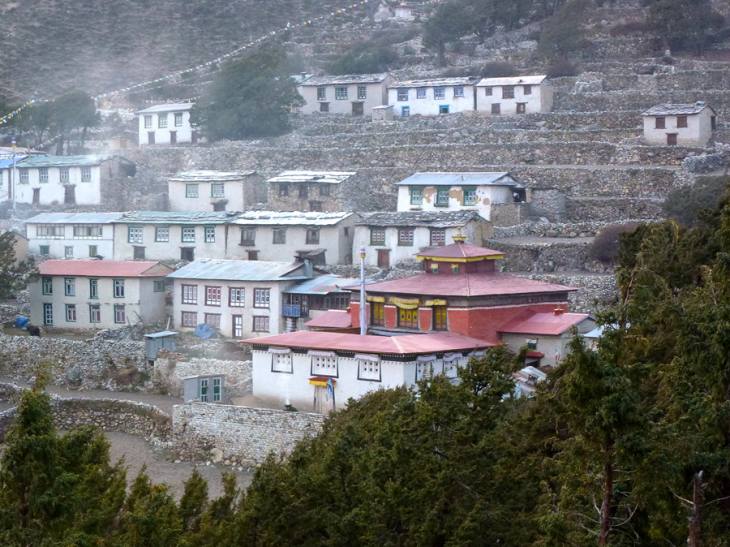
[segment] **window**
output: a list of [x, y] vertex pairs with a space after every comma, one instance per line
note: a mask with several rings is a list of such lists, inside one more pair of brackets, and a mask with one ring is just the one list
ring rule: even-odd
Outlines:
[[98, 279], [94, 278], [90, 278], [92, 279], [89, 279], [89, 299], [98, 299]]
[[516, 103], [516, 113], [519, 114], [525, 114], [526, 112], [526, 103]]
[[144, 128], [148, 129], [152, 128], [152, 116], [150, 115], [144, 115]]
[[216, 314], [207, 313], [203, 315], [205, 324], [213, 328], [218, 329], [220, 328], [220, 322], [221, 314]]
[[447, 308], [445, 305], [433, 306], [433, 330], [447, 330]]
[[199, 387], [198, 399], [202, 402], [208, 402], [208, 395], [209, 381], [206, 377], [200, 380]]
[[398, 228], [398, 246], [412, 246], [414, 241], [414, 229], [409, 227], [403, 228]]
[[485, 96], [492, 96], [493, 94], [493, 87], [489, 86], [488, 86], [484, 88], [485, 94]]
[[194, 226], [183, 226], [181, 230], [181, 242], [195, 242], [196, 237], [195, 228]]
[[279, 183], [278, 188], [278, 196], [281, 197], [287, 197], [289, 194], [289, 184], [284, 182], [283, 183]]
[[445, 228], [432, 228], [430, 231], [430, 246], [445, 246]]
[[335, 89], [335, 99], [338, 100], [347, 100], [348, 98], [348, 90], [347, 86], [336, 86]]
[[70, 183], [69, 182], [70, 178], [69, 177], [69, 168], [65, 168], [63, 167], [59, 169], [60, 177], [60, 182], [64, 184]]
[[233, 337], [236, 338], [243, 338], [243, 315], [232, 315]]
[[285, 353], [272, 353], [272, 372], [285, 373], [293, 373], [292, 362], [292, 355], [290, 351]]
[[101, 310], [99, 304], [89, 304], [89, 323], [101, 323]]
[[182, 284], [182, 304], [197, 304], [197, 285], [188, 285]]
[[385, 237], [386, 235], [385, 228], [379, 227], [371, 227], [370, 230], [370, 245], [385, 245]]
[[532, 93], [532, 86], [530, 85], [524, 85], [523, 88], [523, 95], [531, 95]]
[[311, 245], [318, 245], [320, 241], [320, 229], [306, 229], [306, 244]]
[[143, 243], [143, 226], [139, 225], [128, 225], [128, 243]]
[[64, 246], [64, 255], [65, 259], [70, 259], [74, 257], [74, 250], [73, 246]]
[[380, 360], [358, 359], [358, 379], [370, 381], [381, 381]]
[[64, 296], [75, 296], [75, 278], [70, 277], [66, 277], [64, 280]]
[[183, 124], [183, 113], [181, 112], [178, 112], [174, 113], [174, 123], [175, 127], [181, 127]]
[[397, 90], [397, 101], [408, 101], [409, 97], [409, 90], [406, 88], [400, 88], [398, 89]]
[[273, 228], [272, 231], [273, 236], [272, 243], [275, 244], [286, 244], [286, 228]]
[[241, 288], [231, 287], [229, 290], [229, 307], [244, 307], [245, 303], [245, 288]]
[[158, 115], [158, 128], [162, 129], [163, 128], [167, 128], [168, 126], [168, 114], [166, 113], [161, 113], [159, 114]]
[[503, 86], [502, 89], [502, 98], [505, 99], [510, 99], [514, 98], [514, 86]]
[[19, 169], [19, 183], [24, 184], [28, 184], [29, 182], [29, 170], [26, 168], [23, 168]]
[[463, 204], [466, 206], [472, 206], [477, 204], [477, 192], [476, 187], [463, 187]]
[[205, 304], [208, 306], [221, 306], [221, 295], [222, 291], [220, 286], [205, 286]]
[[444, 99], [446, 95], [445, 88], [446, 87], [440, 86], [438, 87], [434, 87], [433, 89], [434, 95], [434, 99]]
[[427, 96], [427, 88], [425, 87], [421, 87], [416, 89], [416, 98], [419, 99], [425, 99]]
[[371, 314], [371, 324], [374, 326], [384, 326], [384, 303], [378, 302], [370, 302]]
[[326, 87], [324, 86], [321, 86], [317, 87], [317, 99], [318, 101], [322, 101], [326, 100]]
[[677, 128], [687, 128], [688, 126], [688, 119], [686, 115], [679, 115], [681, 116], [677, 116]]
[[710, 119], [711, 123], [711, 130], [713, 130], [713, 131], [717, 129], [717, 117], [713, 115]]
[[124, 279], [113, 279], [113, 294], [114, 298], [124, 298], [125, 294], [125, 284]]
[[65, 312], [66, 322], [76, 322], [77, 319], [76, 306], [75, 304], [65, 304]]
[[102, 225], [73, 225], [73, 237], [79, 239], [101, 239], [102, 235]]
[[213, 378], [213, 401], [216, 402], [220, 402], [221, 400], [222, 385], [220, 384], [222, 383], [221, 378]]
[[169, 226], [155, 226], [155, 242], [169, 242]]
[[526, 346], [528, 350], [537, 350], [538, 344], [538, 339], [527, 339], [526, 342]]
[[656, 117], [655, 120], [655, 128], [658, 129], [665, 129], [666, 127], [666, 118], [664, 117]]
[[441, 186], [437, 188], [437, 192], [435, 206], [438, 207], [448, 207], [449, 203], [449, 194], [450, 188]]
[[439, 105], [439, 114], [448, 114], [449, 112], [449, 105]]
[[43, 303], [43, 321], [44, 325], [49, 326], [53, 325], [53, 305], [50, 303]]
[[309, 201], [309, 207], [310, 211], [322, 211], [322, 202], [320, 201]]
[[164, 292], [165, 290], [165, 280], [154, 280], [153, 283], [153, 292]]
[[199, 185], [197, 184], [186, 184], [186, 188], [185, 195], [186, 198], [198, 198], [199, 196]]
[[398, 308], [398, 326], [401, 328], [418, 329], [418, 309], [410, 309]]
[[423, 199], [423, 192], [421, 187], [413, 186], [409, 188], [410, 198], [410, 205], [415, 206], [421, 206]]
[[307, 199], [308, 197], [308, 186], [305, 184], [300, 184], [298, 187], [298, 195], [299, 199]]
[[419, 361], [416, 365], [416, 380], [418, 381], [431, 378], [433, 374], [433, 361]]
[[366, 86], [362, 85], [357, 87], [357, 96], [358, 100], [365, 100], [367, 96], [367, 90]]
[[401, 117], [409, 117], [410, 115], [410, 107], [408, 106], [402, 106], [401, 109]]
[[464, 87], [462, 86], [454, 86], [453, 90], [454, 98], [463, 98], [464, 96]]
[[194, 259], [194, 248], [192, 247], [181, 247], [181, 260], [188, 261], [193, 261]]
[[183, 311], [181, 314], [181, 326], [186, 327], [197, 327], [197, 312]]
[[91, 182], [91, 167], [81, 167], [81, 182]]
[[55, 238], [62, 239], [65, 235], [65, 226], [61, 225], [42, 224], [36, 226], [36, 233], [37, 237], [42, 238]]
[[39, 169], [39, 182], [42, 183], [48, 183], [48, 168], [46, 167], [42, 167], [40, 168]]
[[53, 294], [53, 277], [43, 277], [41, 281], [41, 287], [43, 295], [49, 295]]
[[145, 247], [143, 246], [134, 246], [133, 249], [133, 259], [136, 260], [144, 260], [145, 258]]
[[678, 136], [675, 132], [671, 134], [667, 134], [667, 145], [674, 146], [678, 144]]
[[323, 113], [325, 113], [329, 112], [329, 102], [320, 102], [319, 105], [319, 111]]
[[211, 183], [211, 190], [210, 194], [212, 198], [223, 198], [225, 195], [225, 188], [224, 183]]
[[499, 103], [495, 103], [491, 105], [491, 114], [496, 115], [500, 115], [501, 113], [501, 106]]
[[39, 254], [42, 256], [49, 256], [50, 254], [50, 246], [48, 245], [40, 245], [39, 248]]
[[457, 264], [451, 264], [451, 270], [453, 274], [459, 274], [461, 269], [460, 270], [460, 266]]
[[252, 332], [264, 332], [269, 333], [269, 316], [254, 316], [253, 321]]
[[122, 304], [114, 304], [114, 324], [122, 324], [126, 323], [126, 319], [125, 306]]
[[337, 355], [311, 355], [311, 374], [313, 375], [334, 377], [338, 376]]
[[254, 288], [254, 308], [269, 308], [270, 304], [270, 289], [266, 288]]
[[247, 256], [248, 260], [258, 260], [258, 251], [256, 250], [248, 250], [247, 252]]
[[255, 246], [256, 228], [254, 227], [241, 227], [241, 240], [240, 244], [243, 246]]
[[204, 243], [214, 243], [216, 238], [216, 227], [209, 225], [204, 227]]

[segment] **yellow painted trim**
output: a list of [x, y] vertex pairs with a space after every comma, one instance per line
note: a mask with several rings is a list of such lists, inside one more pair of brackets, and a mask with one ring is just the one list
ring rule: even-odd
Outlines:
[[502, 254], [498, 255], [494, 255], [481, 257], [459, 258], [445, 258], [441, 257], [419, 256], [417, 258], [418, 261], [422, 261], [428, 259], [434, 262], [457, 262], [462, 263], [473, 262], [477, 262], [485, 260], [494, 260], [503, 259], [505, 255]]
[[447, 305], [447, 301], [444, 299], [431, 299], [433, 300], [429, 300], [425, 301], [423, 305], [426, 307], [433, 306], [442, 306]]
[[371, 302], [381, 303], [385, 302], [385, 298], [382, 296], [374, 296], [366, 295], [366, 301]]
[[410, 310], [417, 309], [419, 305], [420, 300], [418, 298], [414, 299], [405, 299], [397, 297], [389, 297], [389, 303], [399, 308]]

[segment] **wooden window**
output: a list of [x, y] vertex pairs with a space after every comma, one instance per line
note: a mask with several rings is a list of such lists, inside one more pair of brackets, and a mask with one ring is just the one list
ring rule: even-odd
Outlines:
[[65, 277], [64, 280], [64, 296], [75, 296], [75, 278], [71, 277]]
[[155, 242], [169, 242], [169, 226], [155, 226]]
[[449, 207], [449, 195], [450, 187], [437, 187], [435, 207]]
[[494, 115], [500, 115], [501, 113], [501, 105], [498, 103], [495, 103], [491, 104], [491, 114]]
[[427, 88], [425, 87], [421, 87], [416, 89], [416, 98], [419, 99], [426, 99], [427, 95]]
[[49, 326], [53, 326], [53, 305], [50, 303], [43, 303], [43, 321], [44, 325]]
[[91, 182], [91, 167], [81, 167], [81, 182]]
[[270, 289], [266, 288], [254, 288], [254, 308], [270, 308]]
[[319, 111], [323, 113], [328, 113], [329, 111], [329, 102], [320, 102], [319, 105]]
[[336, 86], [335, 89], [335, 99], [338, 100], [347, 100], [348, 98], [348, 90], [347, 86]]
[[113, 279], [113, 292], [114, 298], [125, 298], [125, 279]]
[[687, 128], [688, 126], [688, 117], [685, 115], [680, 115], [678, 116], [677, 117], [677, 128]]
[[166, 284], [164, 279], [160, 280], [154, 280], [153, 283], [153, 292], [164, 292]]
[[463, 98], [464, 96], [464, 86], [458, 85], [460, 86], [454, 86], [453, 90], [453, 94], [454, 98]]
[[655, 120], [655, 129], [665, 129], [666, 127], [666, 118], [664, 117], [656, 117]]
[[181, 254], [181, 260], [186, 261], [193, 261], [194, 259], [194, 248], [192, 247], [182, 247], [180, 248]]
[[430, 231], [430, 246], [445, 246], [445, 228], [432, 228]]
[[214, 243], [215, 241], [215, 235], [216, 227], [211, 225], [207, 225], [209, 226], [204, 226], [204, 242], [207, 243]]
[[183, 284], [181, 289], [182, 293], [182, 300], [181, 300], [183, 304], [197, 304], [197, 285], [189, 285]]
[[168, 114], [166, 113], [159, 113], [158, 116], [158, 128], [162, 129], [168, 127]]
[[488, 86], [484, 88], [485, 92], [485, 96], [493, 96], [493, 87], [489, 86]]
[[225, 185], [222, 183], [211, 183], [211, 191], [210, 193], [212, 198], [223, 198], [225, 195]]
[[65, 306], [65, 310], [66, 322], [76, 322], [77, 319], [76, 306], [75, 304], [66, 304]]
[[244, 307], [245, 303], [245, 288], [241, 287], [230, 287], [229, 290], [229, 307]]
[[446, 96], [446, 88], [442, 86], [433, 87], [434, 99], [444, 99]]
[[89, 299], [98, 299], [98, 279], [94, 278], [90, 278], [92, 279], [89, 279]]
[[60, 177], [60, 182], [64, 184], [68, 184], [70, 180], [69, 172], [69, 168], [61, 168], [59, 169]]
[[64, 258], [69, 259], [73, 258], [74, 254], [74, 247], [72, 246], [65, 246], [64, 249]]
[[514, 86], [503, 86], [502, 89], [502, 98], [505, 99], [510, 99], [514, 98]]
[[144, 115], [144, 128], [148, 129], [152, 128], [152, 115]]
[[362, 85], [361, 85], [357, 87], [357, 96], [358, 100], [365, 100], [367, 96], [367, 90], [366, 86]]
[[259, 252], [256, 250], [248, 250], [247, 253], [247, 259], [253, 261], [258, 260]]
[[371, 314], [370, 312], [371, 320], [371, 324], [374, 326], [384, 326], [384, 303], [376, 302], [372, 302], [370, 305]]
[[418, 329], [418, 309], [408, 309], [398, 308], [398, 326], [401, 328]]
[[114, 324], [122, 324], [126, 323], [126, 319], [125, 304], [114, 304]]
[[320, 201], [309, 201], [309, 207], [310, 211], [318, 212], [322, 211], [322, 202]]
[[272, 228], [272, 244], [286, 244], [286, 228]]
[[385, 228], [379, 227], [371, 227], [370, 230], [370, 245], [385, 245], [385, 234], [386, 236]]
[[408, 106], [402, 106], [401, 109], [401, 117], [409, 117], [410, 115], [410, 107]]
[[42, 167], [40, 168], [39, 169], [39, 182], [42, 183], [47, 183], [49, 179], [48, 176], [48, 168], [46, 167]]
[[523, 95], [531, 95], [532, 93], [532, 85], [524, 85], [523, 88]]
[[318, 245], [320, 242], [320, 229], [306, 229], [306, 244], [311, 245]]
[[41, 282], [42, 288], [42, 295], [53, 295], [53, 277], [43, 277]]
[[678, 135], [675, 133], [670, 133], [672, 134], [667, 134], [667, 145], [674, 146], [678, 144]]
[[174, 123], [175, 127], [181, 127], [183, 124], [183, 113], [181, 112], [178, 112], [174, 113]]
[[477, 191], [476, 187], [463, 187], [463, 204], [466, 206], [472, 206], [477, 204]]
[[216, 329], [220, 329], [220, 321], [221, 315], [219, 314], [206, 313], [204, 316], [204, 322], [209, 326]]
[[20, 168], [19, 171], [19, 183], [22, 184], [28, 184], [29, 182], [29, 170], [26, 168]]
[[196, 236], [196, 230], [194, 226], [183, 226], [181, 230], [181, 242], [195, 242]]
[[307, 184], [300, 184], [298, 187], [298, 195], [299, 199], [307, 199], [309, 194]]
[[281, 197], [285, 197], [289, 196], [289, 184], [285, 182], [283, 182], [278, 184], [278, 196]]
[[39, 254], [42, 256], [46, 256], [46, 257], [50, 255], [50, 246], [48, 245], [40, 245], [39, 248]]
[[188, 198], [198, 198], [199, 196], [199, 185], [197, 184], [186, 184], [186, 188], [185, 197]]
[[181, 325], [184, 327], [197, 327], [197, 313], [189, 311], [183, 311], [181, 314]]
[[516, 113], [519, 114], [525, 114], [526, 112], [526, 103], [517, 103], [516, 106]]
[[243, 315], [232, 315], [233, 338], [243, 338]]
[[253, 316], [253, 326], [252, 328], [253, 332], [264, 332], [268, 333], [270, 329], [269, 324], [269, 316]]
[[143, 227], [140, 225], [128, 225], [127, 232], [128, 230], [128, 243], [139, 244], [143, 243]]
[[82, 224], [83, 225], [73, 225], [73, 237], [76, 239], [102, 239], [102, 226], [97, 224], [90, 224], [86, 225]]
[[324, 86], [318, 86], [317, 89], [317, 99], [318, 101], [322, 101], [326, 100], [326, 87]]
[[409, 189], [410, 201], [410, 205], [415, 206], [421, 206], [423, 199], [423, 192], [421, 187], [415, 186], [410, 186]]
[[133, 259], [136, 260], [144, 260], [145, 258], [145, 247], [143, 246], [134, 246], [133, 249]]
[[101, 323], [101, 311], [100, 304], [89, 304], [89, 323]]
[[439, 105], [439, 114], [448, 114], [450, 110], [450, 109], [449, 105]]
[[241, 227], [241, 240], [240, 244], [243, 246], [255, 246], [256, 231], [256, 227]]
[[447, 330], [447, 307], [443, 305], [433, 306], [433, 330]]
[[205, 286], [205, 305], [210, 306], [221, 306], [221, 295], [222, 291], [220, 286]]
[[710, 119], [711, 123], [711, 130], [716, 130], [717, 128], [717, 117], [713, 115]]
[[414, 240], [414, 228], [410, 227], [405, 227], [401, 228], [398, 228], [398, 246], [413, 246]]
[[397, 101], [408, 101], [409, 97], [409, 90], [406, 88], [400, 88], [398, 89], [397, 90]]

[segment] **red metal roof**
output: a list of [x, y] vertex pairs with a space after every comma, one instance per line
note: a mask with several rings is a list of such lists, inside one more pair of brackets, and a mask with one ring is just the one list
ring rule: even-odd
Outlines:
[[439, 247], [433, 247], [427, 248], [420, 252], [417, 256], [423, 258], [452, 258], [456, 259], [471, 258], [476, 258], [495, 259], [504, 257], [504, 253], [502, 252], [466, 243], [456, 243]]
[[489, 342], [451, 333], [438, 333], [403, 335], [389, 337], [385, 336], [367, 335], [362, 336], [357, 334], [314, 331], [297, 331], [278, 335], [247, 339], [242, 342], [257, 345], [331, 351], [347, 351], [374, 354], [407, 355], [415, 355], [485, 349], [496, 345]]
[[70, 260], [52, 260], [41, 262], [38, 267], [40, 275], [50, 276], [54, 275], [100, 277], [164, 277], [173, 269], [154, 261], [131, 261], [91, 260], [74, 259]]
[[309, 328], [338, 328], [343, 329], [352, 327], [352, 322], [350, 312], [346, 310], [329, 310], [305, 323], [305, 326]]
[[[366, 285], [367, 292], [437, 296], [484, 296], [566, 292], [576, 290], [575, 288], [499, 273], [426, 274], [422, 273], [411, 277], [375, 283]], [[355, 290], [354, 286], [347, 289]]]
[[564, 312], [560, 313], [538, 312], [540, 313], [528, 313], [510, 321], [505, 325], [498, 329], [501, 333], [529, 334], [542, 335], [551, 335], [555, 336], [563, 334], [584, 320], [590, 318], [589, 314]]

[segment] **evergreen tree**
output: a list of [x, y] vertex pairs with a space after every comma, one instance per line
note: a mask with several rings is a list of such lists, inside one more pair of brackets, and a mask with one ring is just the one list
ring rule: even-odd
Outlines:
[[14, 246], [17, 236], [14, 232], [8, 231], [0, 234], [0, 299], [7, 300], [5, 299], [14, 298], [18, 291], [23, 290], [29, 282], [33, 280], [37, 274], [37, 270], [32, 259], [21, 261], [17, 260]]
[[724, 18], [713, 10], [711, 0], [650, 0], [649, 14], [648, 19], [668, 48], [686, 49], [700, 53], [709, 45], [715, 32], [721, 28], [724, 22]]
[[81, 91], [70, 91], [54, 100], [51, 106], [51, 126], [58, 137], [56, 149], [56, 153], [60, 155], [64, 154], [64, 143], [67, 143], [67, 152], [71, 133], [76, 130], [81, 129], [80, 144], [83, 149], [88, 128], [98, 125], [100, 117], [96, 110], [95, 102], [89, 95]]

